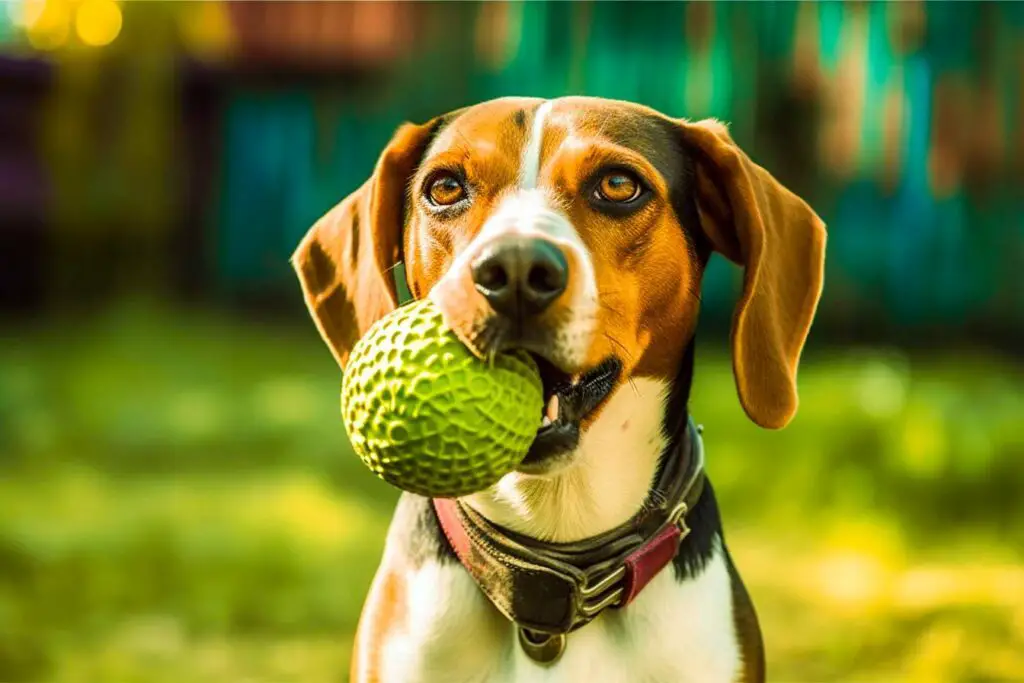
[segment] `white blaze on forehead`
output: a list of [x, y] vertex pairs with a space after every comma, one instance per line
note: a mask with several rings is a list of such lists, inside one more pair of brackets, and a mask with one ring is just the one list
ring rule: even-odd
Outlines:
[[520, 186], [524, 189], [536, 189], [541, 165], [543, 134], [546, 118], [552, 107], [552, 101], [546, 101], [538, 107], [531, 125], [531, 130], [522, 154], [520, 177]]
[[483, 230], [477, 239], [487, 239], [501, 234], [544, 235], [568, 246], [575, 244], [582, 246], [578, 233], [543, 188], [513, 190], [503, 198], [485, 224]]
[[546, 238], [574, 256], [570, 272], [571, 312], [554, 332], [550, 359], [557, 364], [575, 367], [583, 363], [594, 335], [597, 316], [598, 292], [594, 266], [589, 252], [579, 233], [560, 207], [557, 198], [539, 182], [542, 159], [542, 144], [545, 125], [553, 103], [546, 101], [537, 108], [522, 152], [518, 186], [506, 188], [478, 233], [464, 249], [459, 252], [449, 269], [429, 295], [444, 309], [444, 298], [448, 282], [457, 283], [473, 261], [493, 241], [510, 235]]
[[572, 223], [558, 207], [544, 188], [514, 190], [502, 200], [476, 239], [484, 243], [505, 235], [546, 238], [574, 256], [570, 273], [570, 289], [572, 293], [571, 314], [555, 333], [555, 341], [550, 360], [575, 365], [583, 363], [594, 334], [597, 317], [598, 291], [594, 266], [589, 251]]

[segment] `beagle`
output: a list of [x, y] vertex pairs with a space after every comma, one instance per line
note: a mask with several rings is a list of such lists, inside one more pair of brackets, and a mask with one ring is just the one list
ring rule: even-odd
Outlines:
[[734, 314], [731, 342], [736, 389], [747, 416], [765, 429], [785, 427], [797, 410], [797, 365], [822, 289], [826, 230], [816, 213], [738, 148], [721, 122], [674, 119], [637, 104], [569, 96], [554, 100], [502, 98], [398, 129], [366, 183], [314, 224], [292, 257], [305, 300], [320, 333], [342, 368], [356, 340], [399, 302], [391, 270], [402, 261], [413, 298], [431, 297], [462, 342], [482, 357], [507, 348], [525, 348], [539, 361], [546, 398], [535, 441], [521, 465], [491, 488], [458, 500], [433, 500], [406, 493], [400, 498], [358, 628], [350, 676], [356, 683], [582, 682], [717, 683], [765, 680], [763, 646], [755, 610], [727, 550], [711, 483], [704, 479], [702, 434], [688, 414], [701, 277], [713, 251], [744, 267], [743, 289]]

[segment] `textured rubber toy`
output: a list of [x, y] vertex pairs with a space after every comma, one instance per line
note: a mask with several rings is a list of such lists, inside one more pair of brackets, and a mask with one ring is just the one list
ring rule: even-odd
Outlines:
[[376, 323], [353, 348], [343, 378], [341, 397], [342, 416], [354, 451], [373, 472], [397, 488], [432, 497], [456, 497], [483, 490], [514, 469], [526, 454], [540, 424], [543, 396], [540, 377], [534, 360], [524, 351], [497, 354], [492, 365], [475, 357], [444, 324], [440, 310], [427, 299], [404, 306]]

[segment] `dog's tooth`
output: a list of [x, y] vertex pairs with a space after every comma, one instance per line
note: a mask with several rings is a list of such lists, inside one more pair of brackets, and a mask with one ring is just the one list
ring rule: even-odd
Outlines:
[[545, 412], [545, 417], [549, 422], [557, 420], [559, 415], [559, 398], [557, 394], [553, 394], [547, 404]]
[[552, 420], [546, 415], [542, 418], [541, 427], [545, 427], [549, 426], [552, 422]]

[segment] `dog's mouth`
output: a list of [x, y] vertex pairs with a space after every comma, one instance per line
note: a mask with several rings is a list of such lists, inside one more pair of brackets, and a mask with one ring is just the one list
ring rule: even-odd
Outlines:
[[621, 371], [621, 362], [612, 356], [591, 370], [578, 376], [572, 376], [537, 354], [532, 354], [539, 368], [544, 392], [544, 402], [539, 420], [540, 424], [534, 441], [518, 469], [528, 473], [540, 471], [554, 458], [575, 450], [579, 442], [581, 421], [601, 405], [615, 387]]

